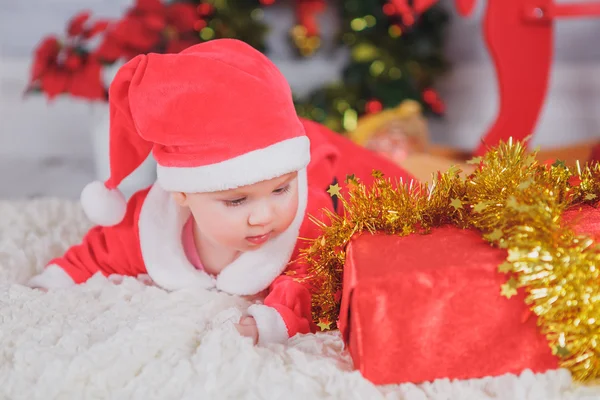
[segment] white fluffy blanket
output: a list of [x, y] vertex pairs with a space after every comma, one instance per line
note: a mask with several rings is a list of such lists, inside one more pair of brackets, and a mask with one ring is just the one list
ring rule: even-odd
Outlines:
[[101, 276], [96, 276], [85, 284], [71, 289], [45, 293], [27, 288], [19, 284], [41, 269], [47, 260], [62, 253], [69, 245], [78, 242], [89, 226], [77, 203], [56, 199], [43, 199], [23, 202], [0, 202], [0, 399], [303, 399], [329, 398], [344, 399], [445, 399], [541, 399], [600, 399], [600, 386], [579, 386], [572, 383], [569, 373], [564, 370], [535, 375], [527, 371], [521, 375], [463, 381], [442, 380], [418, 385], [408, 384], [376, 387], [353, 370], [351, 361], [337, 333], [297, 336], [286, 346], [256, 347], [238, 335], [231, 324], [248, 305], [244, 300], [216, 292], [182, 292], [169, 293], [129, 277], [118, 285]]

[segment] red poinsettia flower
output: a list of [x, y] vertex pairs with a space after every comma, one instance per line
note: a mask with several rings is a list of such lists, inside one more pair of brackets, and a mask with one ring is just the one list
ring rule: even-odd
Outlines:
[[39, 90], [46, 94], [48, 98], [52, 99], [61, 94], [68, 93], [74, 96], [93, 100], [106, 98], [106, 91], [102, 82], [101, 66], [98, 60], [91, 56], [86, 49], [87, 41], [107, 29], [110, 24], [108, 20], [98, 20], [90, 23], [90, 12], [82, 11], [74, 16], [67, 25], [66, 38], [62, 44], [56, 36], [49, 36], [43, 39], [40, 45], [36, 48], [30, 76], [30, 82], [26, 91]]
[[68, 25], [67, 32], [68, 36], [78, 36], [83, 34], [84, 30], [85, 23], [89, 20], [90, 16], [90, 12], [84, 11], [73, 17], [70, 21]]
[[165, 5], [159, 0], [137, 0], [134, 7], [127, 12], [124, 18], [115, 25], [108, 33], [96, 52], [99, 59], [113, 61], [121, 57], [128, 59], [140, 54], [145, 54], [152, 51], [169, 53], [178, 52], [199, 42], [195, 28], [200, 18], [199, 12], [195, 6], [189, 3], [176, 3]]
[[31, 73], [30, 80], [34, 81], [38, 79], [43, 75], [45, 71], [55, 63], [60, 51], [60, 44], [58, 40], [55, 36], [49, 36], [42, 40], [42, 41], [35, 51], [35, 53]]
[[165, 35], [165, 53], [177, 53], [199, 42], [197, 30], [199, 20], [198, 9], [189, 3], [175, 3], [170, 5], [166, 9], [166, 23], [169, 34]]
[[50, 100], [63, 93], [69, 93], [74, 96], [86, 98], [91, 100], [104, 99], [106, 91], [102, 83], [101, 66], [97, 60], [87, 54], [81, 54], [73, 47], [62, 46], [55, 37], [48, 37], [38, 46], [33, 63], [30, 81], [27, 91], [36, 89], [45, 93]]
[[106, 90], [103, 84], [101, 76], [101, 64], [95, 59], [91, 57], [84, 59], [74, 55], [71, 56], [61, 65], [57, 63], [49, 67], [41, 77], [39, 81], [39, 89], [46, 94], [50, 100], [61, 94], [69, 94], [73, 96], [93, 100], [104, 100], [106, 96]]
[[87, 11], [82, 11], [70, 19], [67, 28], [67, 35], [69, 39], [82, 40], [89, 39], [106, 30], [110, 24], [110, 20], [101, 19], [89, 24], [91, 14]]

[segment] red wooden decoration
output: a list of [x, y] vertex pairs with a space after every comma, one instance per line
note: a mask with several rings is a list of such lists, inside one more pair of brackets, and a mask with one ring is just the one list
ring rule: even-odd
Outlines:
[[[534, 132], [546, 96], [553, 51], [554, 19], [559, 18], [571, 18], [600, 16], [600, 2], [591, 2], [575, 4], [556, 4], [551, 0], [488, 0], [484, 20], [484, 36], [496, 69], [500, 99], [499, 110], [495, 121], [483, 138], [474, 155], [479, 156], [486, 152], [488, 147], [497, 145], [500, 140], [506, 140], [511, 137], [516, 140], [522, 140]], [[477, 0], [455, 0], [457, 9], [460, 14], [466, 16], [472, 13]]]

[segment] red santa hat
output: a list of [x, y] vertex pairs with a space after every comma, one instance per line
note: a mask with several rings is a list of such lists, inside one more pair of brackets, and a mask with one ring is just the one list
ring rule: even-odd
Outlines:
[[157, 54], [139, 55], [120, 68], [109, 90], [110, 124], [110, 177], [104, 182], [92, 182], [85, 187], [81, 195], [81, 202], [86, 215], [96, 224], [108, 226], [118, 224], [126, 213], [126, 200], [117, 187], [130, 174], [152, 153], [157, 162], [157, 182], [165, 191], [202, 192], [226, 190], [263, 181], [305, 168], [310, 160], [309, 141], [295, 110], [290, 87], [282, 74], [267, 57], [244, 42], [232, 39], [218, 39], [193, 46], [177, 54]]

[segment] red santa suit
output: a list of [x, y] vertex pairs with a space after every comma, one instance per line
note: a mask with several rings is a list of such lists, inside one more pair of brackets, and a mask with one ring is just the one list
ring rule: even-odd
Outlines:
[[[343, 212], [327, 192], [328, 187], [351, 174], [369, 182], [373, 168], [395, 178], [412, 179], [401, 168], [314, 122], [300, 119], [296, 116], [289, 87], [277, 68], [262, 54], [239, 40], [224, 39], [203, 43], [178, 54], [161, 55], [157, 54], [141, 55], [122, 66], [110, 87], [110, 139], [111, 177], [105, 182], [93, 182], [84, 189], [81, 198], [83, 209], [97, 225], [89, 231], [80, 244], [71, 247], [64, 255], [49, 262], [44, 272], [28, 281], [30, 286], [50, 288], [65, 287], [84, 282], [96, 273], [135, 276], [147, 273], [157, 286], [171, 291], [184, 288], [215, 289], [236, 295], [253, 295], [267, 291], [263, 303], [250, 306], [247, 312], [256, 319], [260, 344], [283, 342], [298, 333], [314, 332], [316, 328], [311, 316], [311, 292], [300, 279], [306, 275], [306, 265], [297, 260], [301, 247], [308, 242], [297, 238], [315, 238], [319, 232], [308, 216], [323, 218], [323, 209]], [[286, 230], [256, 250], [243, 253], [215, 277], [193, 266], [186, 255], [182, 241], [182, 231], [191, 214], [189, 209], [176, 203], [171, 192], [204, 192], [224, 190], [255, 183], [293, 172], [298, 172], [298, 209], [294, 220]], [[126, 203], [117, 188], [118, 184], [146, 159], [151, 150], [157, 162], [157, 183], [137, 193]]]

